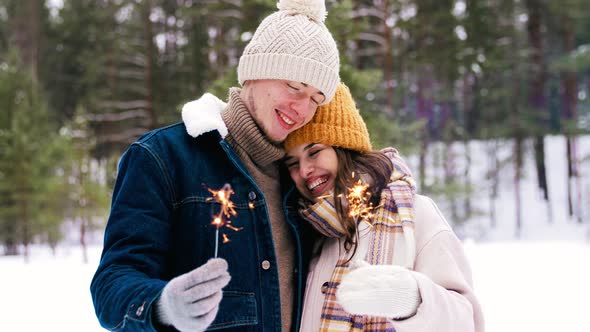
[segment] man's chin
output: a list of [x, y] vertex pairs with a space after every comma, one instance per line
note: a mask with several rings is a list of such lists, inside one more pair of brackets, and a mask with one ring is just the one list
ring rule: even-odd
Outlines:
[[284, 141], [286, 139], [287, 135], [276, 136], [272, 136], [267, 133], [266, 135], [269, 141], [274, 144], [277, 145], [281, 145]]
[[273, 143], [275, 145], [282, 145], [285, 139], [279, 140], [270, 139], [271, 143]]

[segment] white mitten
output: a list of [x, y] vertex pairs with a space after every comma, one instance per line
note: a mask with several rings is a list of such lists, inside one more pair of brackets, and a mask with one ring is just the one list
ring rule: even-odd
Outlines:
[[403, 267], [394, 265], [371, 265], [364, 261], [353, 261], [350, 266], [350, 270], [342, 279], [336, 293], [337, 301], [349, 314], [375, 316], [397, 319], [403, 319], [413, 316], [421, 302], [421, 298], [417, 282], [409, 270]]
[[156, 317], [163, 325], [171, 325], [181, 331], [189, 331], [194, 332], [206, 330], [216, 317], [222, 297], [222, 288], [228, 284], [231, 278], [227, 270], [228, 266], [226, 260], [219, 258], [211, 259], [205, 264], [189, 272], [172, 279], [164, 288], [156, 303]]

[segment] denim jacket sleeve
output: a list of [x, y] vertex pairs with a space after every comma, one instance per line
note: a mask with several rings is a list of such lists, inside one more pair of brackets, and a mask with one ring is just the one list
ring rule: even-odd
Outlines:
[[119, 165], [119, 172], [113, 193], [111, 212], [105, 232], [104, 247], [100, 263], [91, 284], [91, 292], [97, 317], [104, 328], [114, 331], [156, 331], [151, 318], [155, 301], [165, 285], [166, 256], [170, 245], [168, 241], [170, 230], [170, 222], [174, 198], [170, 178], [160, 158], [147, 147], [135, 142], [123, 156]]

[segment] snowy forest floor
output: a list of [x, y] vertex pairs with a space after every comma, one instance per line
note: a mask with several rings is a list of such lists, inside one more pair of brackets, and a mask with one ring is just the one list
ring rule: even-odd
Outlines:
[[[508, 242], [478, 243], [466, 241], [465, 248], [472, 265], [476, 292], [483, 306], [486, 322], [486, 332], [513, 332], [530, 331], [543, 332], [556, 331], [587, 332], [590, 321], [585, 304], [590, 297], [590, 265], [586, 264], [590, 256], [590, 245], [577, 241]], [[89, 249], [89, 262], [84, 265], [79, 247], [59, 247], [55, 257], [46, 247], [33, 247], [29, 264], [24, 263], [23, 257], [0, 257], [0, 311], [2, 315], [0, 322], [0, 331], [36, 331], [85, 332], [102, 331], [94, 314], [89, 289], [90, 281], [99, 261], [100, 247], [96, 246]]]

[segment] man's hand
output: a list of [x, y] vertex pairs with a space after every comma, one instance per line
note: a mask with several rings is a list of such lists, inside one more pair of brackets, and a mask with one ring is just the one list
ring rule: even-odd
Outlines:
[[227, 263], [224, 259], [216, 258], [210, 260], [205, 264], [185, 274], [179, 276], [171, 280], [164, 288], [159, 298], [156, 303], [156, 314], [159, 321], [166, 325], [171, 325], [181, 331], [204, 331], [213, 321], [216, 316], [222, 296], [222, 288], [228, 284], [231, 278], [227, 270]]
[[349, 313], [356, 315], [364, 315], [403, 319], [413, 316], [421, 302], [421, 298], [417, 282], [409, 270], [401, 266], [389, 265], [371, 265], [363, 261], [351, 263], [350, 271], [343, 277], [336, 293], [337, 302]]

